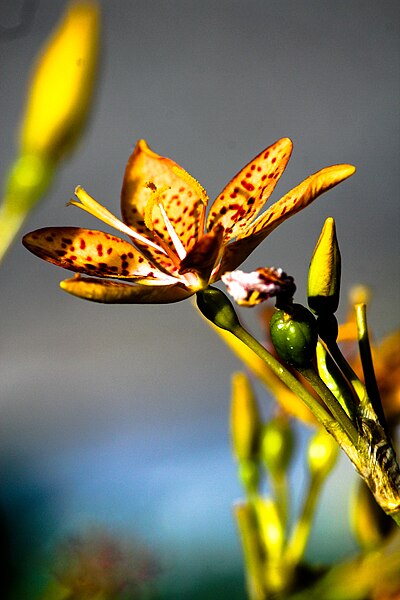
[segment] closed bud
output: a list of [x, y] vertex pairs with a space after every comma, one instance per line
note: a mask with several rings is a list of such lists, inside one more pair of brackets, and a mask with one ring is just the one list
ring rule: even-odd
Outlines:
[[233, 451], [238, 461], [253, 459], [258, 456], [258, 451], [261, 426], [261, 420], [256, 400], [249, 381], [247, 377], [244, 373], [238, 372], [232, 376], [232, 393], [230, 423], [231, 435]]
[[307, 452], [309, 469], [312, 476], [324, 479], [331, 471], [335, 465], [338, 455], [339, 447], [337, 443], [331, 435], [327, 433], [324, 429], [319, 429], [312, 437], [309, 443]]
[[270, 332], [271, 340], [279, 356], [288, 364], [298, 368], [307, 367], [315, 355], [316, 346], [318, 337], [316, 321], [312, 313], [302, 306], [298, 304], [293, 304], [290, 309], [276, 311], [270, 320]]
[[261, 440], [261, 447], [260, 451], [261, 457], [267, 468], [273, 476], [282, 474], [286, 471], [288, 467], [293, 454], [294, 444], [294, 438], [292, 429], [287, 418], [282, 416], [278, 416], [269, 421], [264, 427]]
[[39, 56], [33, 72], [27, 100], [26, 112], [21, 129], [21, 154], [39, 156], [50, 161], [56, 161], [69, 150], [79, 135], [84, 124], [92, 97], [98, 59], [99, 39], [99, 11], [96, 3], [89, 0], [70, 4], [60, 24], [49, 40]]
[[336, 236], [336, 231], [334, 219], [330, 216], [325, 222], [320, 236], [313, 253], [310, 264], [308, 276], [308, 303], [312, 311], [318, 315], [324, 315], [333, 314], [338, 308], [340, 292], [341, 260], [339, 248]]

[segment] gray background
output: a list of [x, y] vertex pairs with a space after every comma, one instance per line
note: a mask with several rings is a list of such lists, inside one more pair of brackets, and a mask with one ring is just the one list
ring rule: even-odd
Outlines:
[[[63, 165], [50, 194], [30, 218], [23, 231], [49, 225], [102, 226], [93, 218], [65, 205], [78, 183], [119, 215], [119, 194], [125, 163], [137, 138], [145, 137], [154, 150], [177, 161], [203, 184], [213, 199], [231, 177], [257, 153], [283, 135], [294, 139], [294, 153], [272, 202], [319, 168], [342, 161], [357, 165], [357, 174], [276, 230], [246, 262], [248, 269], [268, 265], [281, 266], [295, 277], [303, 303], [308, 262], [324, 219], [331, 214], [336, 220], [343, 262], [343, 301], [351, 283], [365, 283], [374, 290], [369, 322], [378, 338], [398, 323], [399, 179], [399, 4], [394, 1], [299, 1], [251, 0], [153, 1], [103, 0], [103, 60], [96, 102], [85, 137], [71, 159]], [[50, 533], [90, 519], [116, 523], [128, 520], [154, 546], [163, 535], [182, 549], [190, 536], [207, 546], [207, 528], [214, 532], [216, 547], [225, 539], [218, 529], [225, 518], [224, 535], [235, 537], [229, 514], [231, 501], [237, 496], [227, 437], [227, 417], [230, 373], [239, 365], [198, 316], [189, 301], [169, 306], [104, 306], [87, 303], [64, 294], [57, 286], [66, 273], [31, 256], [17, 241], [1, 267], [0, 376], [1, 403], [0, 448], [9, 473], [18, 473], [18, 491], [43, 489]], [[61, 14], [65, 3], [58, 0], [41, 0], [27, 30], [1, 39], [1, 174], [3, 178], [14, 156], [16, 128], [20, 119], [31, 61]], [[18, 2], [3, 0], [0, 11], [1, 25], [10, 27], [18, 20]], [[251, 326], [257, 326], [256, 315], [246, 310], [242, 315]], [[152, 519], [158, 532], [142, 524]], [[221, 556], [230, 555], [225, 545]]]

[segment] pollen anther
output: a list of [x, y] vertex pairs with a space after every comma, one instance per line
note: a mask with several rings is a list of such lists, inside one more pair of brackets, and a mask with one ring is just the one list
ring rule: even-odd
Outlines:
[[173, 166], [172, 169], [175, 174], [179, 177], [193, 189], [194, 189], [202, 202], [206, 206], [207, 206], [209, 199], [206, 191], [200, 183], [192, 176], [186, 171], [182, 168], [177, 166]]

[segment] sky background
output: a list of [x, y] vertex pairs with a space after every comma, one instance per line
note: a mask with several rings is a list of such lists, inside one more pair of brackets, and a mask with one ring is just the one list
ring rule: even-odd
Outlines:
[[[342, 256], [342, 316], [346, 307], [346, 294], [353, 283], [365, 283], [374, 292], [368, 320], [377, 338], [398, 326], [399, 308], [399, 95], [400, 89], [399, 4], [394, 1], [254, 0], [102, 1], [102, 65], [97, 97], [86, 134], [75, 153], [62, 167], [51, 191], [23, 228], [25, 232], [52, 224], [102, 228], [94, 218], [65, 205], [78, 183], [113, 212], [119, 215], [119, 195], [126, 161], [137, 139], [144, 137], [156, 152], [174, 159], [197, 178], [213, 199], [236, 172], [265, 147], [284, 135], [293, 138], [293, 156], [270, 201], [274, 201], [319, 168], [341, 162], [353, 163], [358, 173], [278, 228], [245, 263], [248, 269], [276, 265], [295, 277], [298, 288], [297, 301], [304, 302], [307, 266], [325, 217], [335, 217]], [[229, 507], [240, 494], [229, 450], [227, 419], [230, 375], [240, 365], [196, 313], [190, 301], [168, 306], [103, 306], [82, 301], [62, 292], [57, 283], [68, 274], [34, 257], [17, 241], [1, 267], [0, 322], [0, 450], [5, 486], [3, 505], [27, 507], [39, 524], [44, 545], [61, 533], [90, 522], [125, 528], [127, 522], [152, 549], [174, 548], [169, 568], [207, 570], [216, 558], [227, 572], [240, 558]], [[21, 2], [3, 0], [0, 10], [1, 129], [0, 174], [3, 180], [16, 152], [15, 140], [32, 60], [67, 5], [61, 0], [31, 1], [32, 18], [18, 36], [3, 32], [17, 23]], [[256, 313], [242, 311], [243, 318], [253, 329], [258, 326]], [[336, 487], [352, 472], [343, 460]], [[346, 523], [327, 548], [333, 552]], [[265, 415], [271, 408], [267, 396], [262, 398]], [[324, 514], [331, 512], [327, 496]]]

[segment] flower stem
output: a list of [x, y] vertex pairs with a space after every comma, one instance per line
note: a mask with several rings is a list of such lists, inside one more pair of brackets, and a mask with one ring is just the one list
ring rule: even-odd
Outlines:
[[287, 369], [265, 348], [247, 331], [239, 324], [231, 332], [259, 356], [267, 365], [286, 385], [291, 391], [301, 398], [320, 423], [329, 429], [335, 422], [323, 406], [307, 391], [296, 377]]
[[357, 430], [345, 411], [332, 393], [319, 376], [312, 366], [305, 368], [298, 368], [299, 372], [303, 375], [322, 399], [333, 415], [338, 423], [340, 423], [343, 429], [347, 434], [354, 445], [356, 445], [358, 440], [358, 434]]

